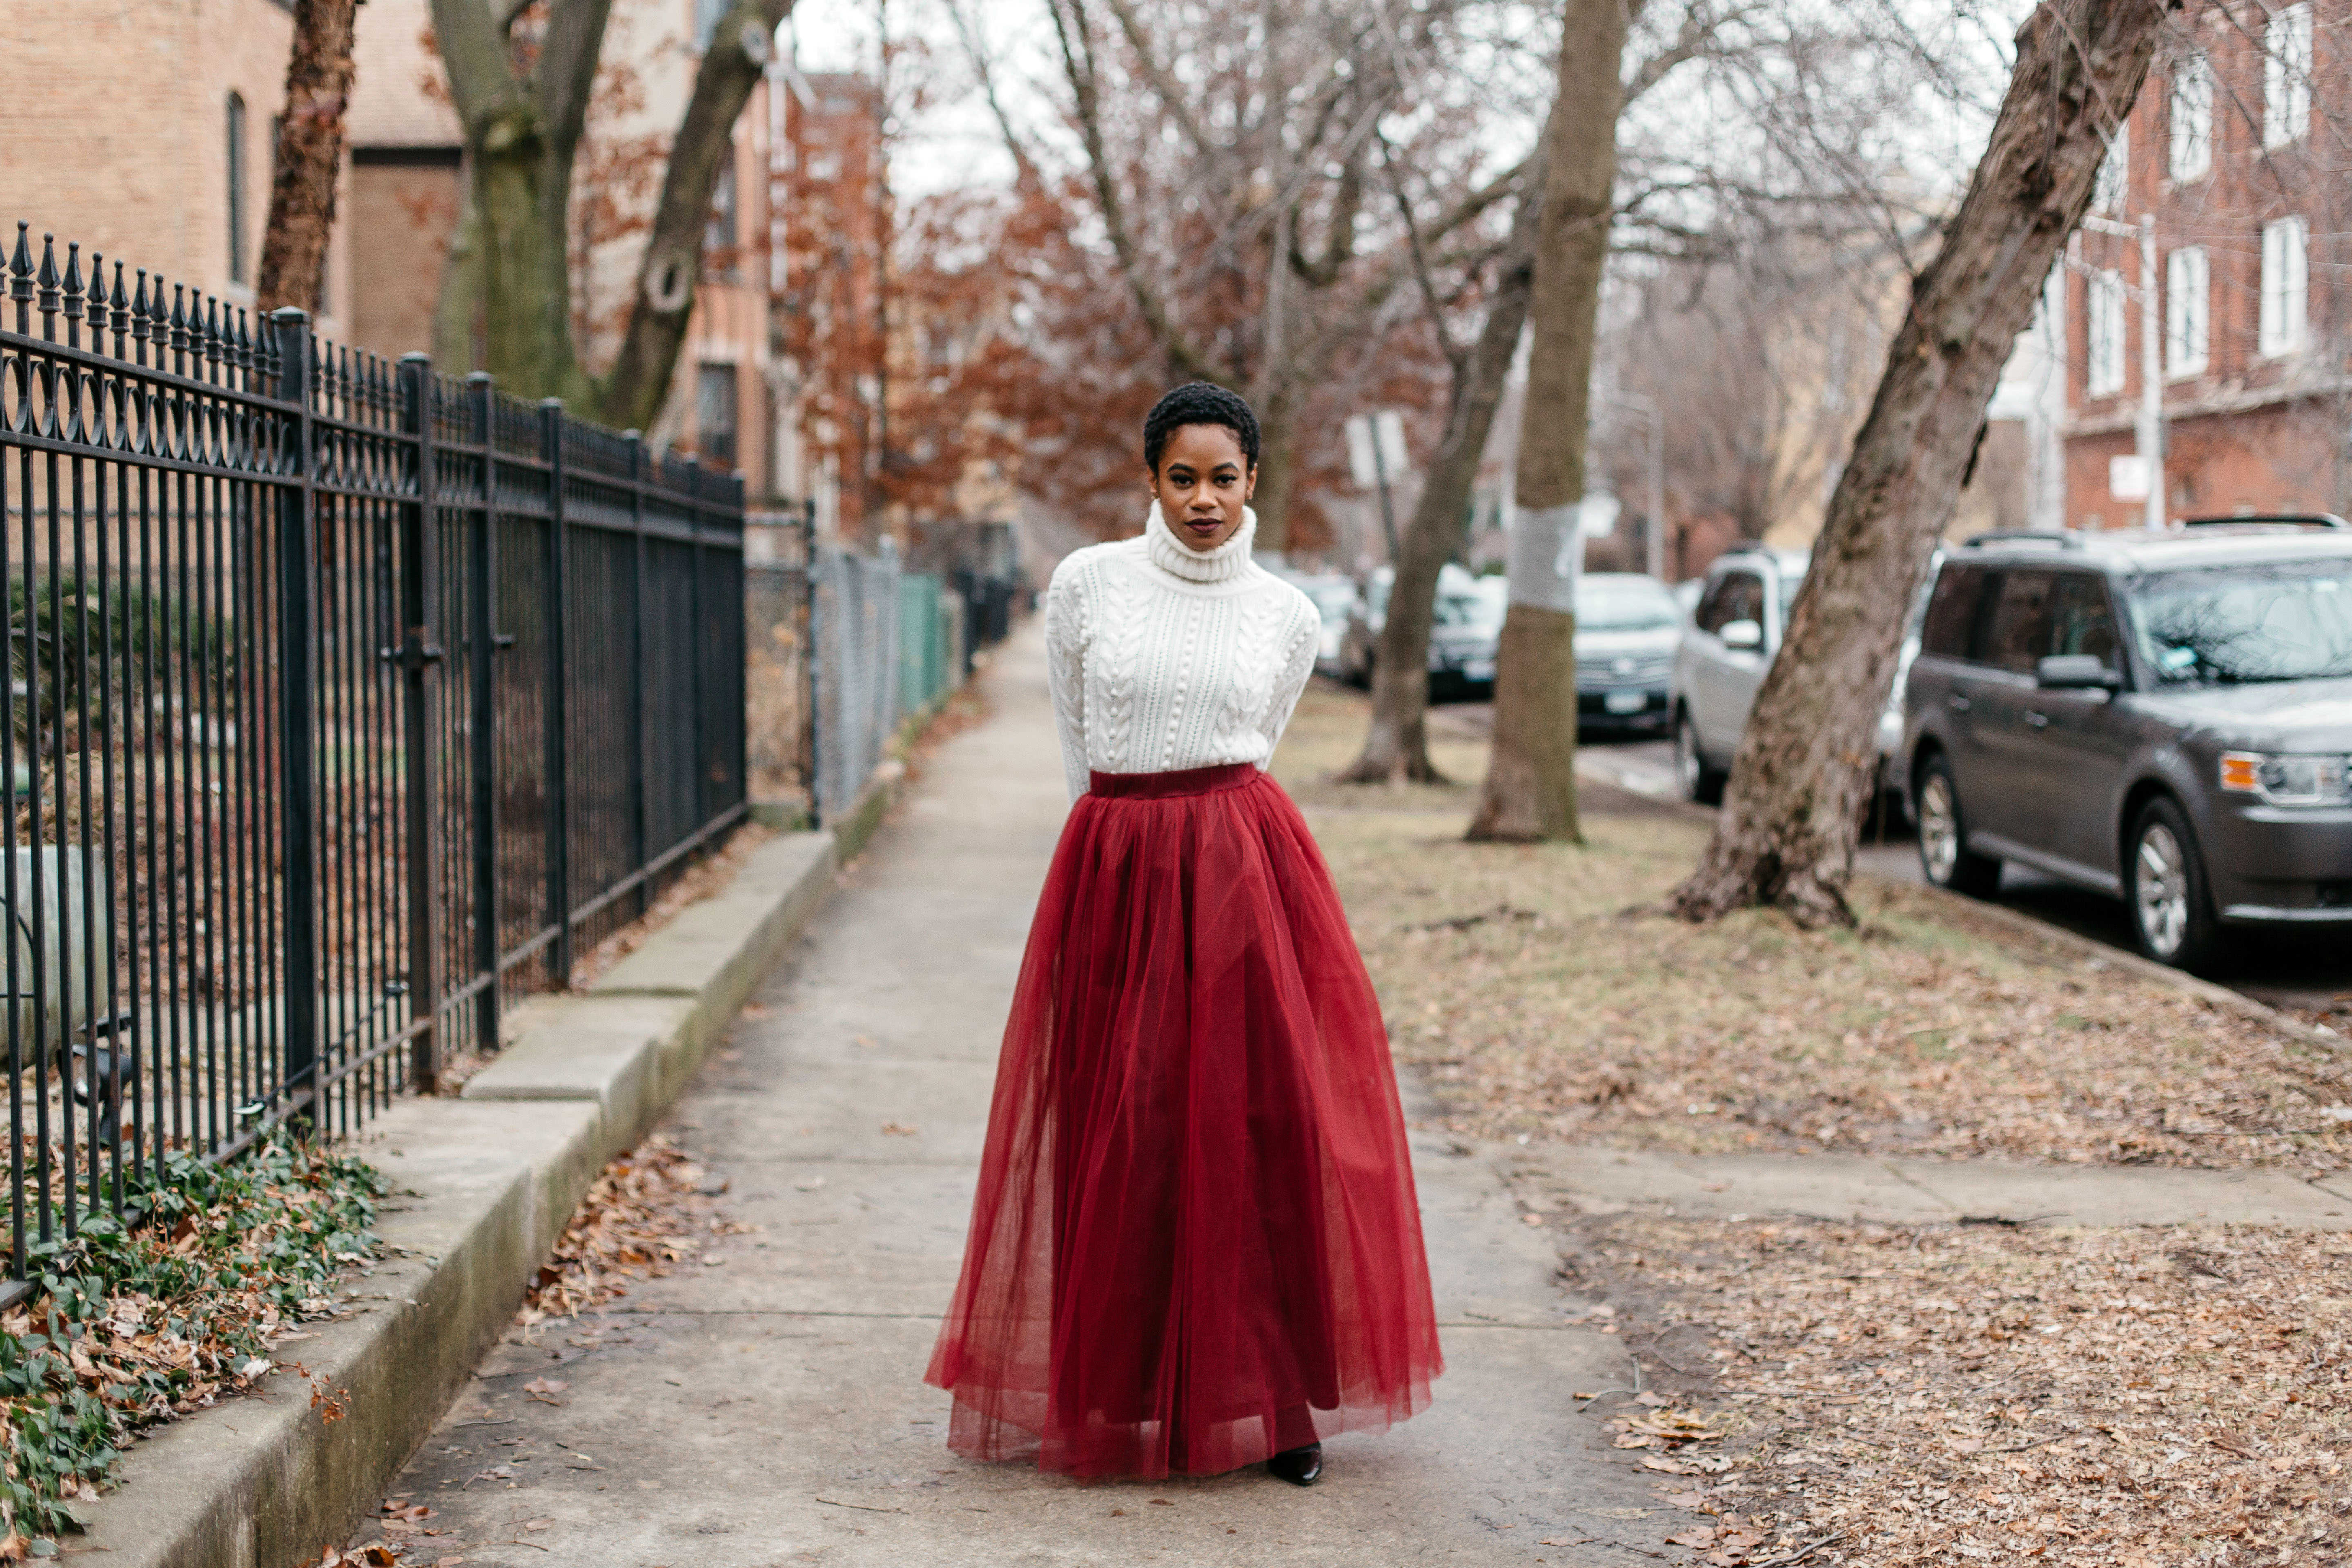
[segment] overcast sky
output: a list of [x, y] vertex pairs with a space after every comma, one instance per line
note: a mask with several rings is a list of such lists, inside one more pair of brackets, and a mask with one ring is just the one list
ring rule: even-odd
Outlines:
[[[1969, 101], [1958, 101], [1923, 86], [1915, 112], [1889, 124], [1882, 152], [1930, 188], [1964, 182], [2003, 83], [2007, 41], [2032, 0], [1782, 0], [1787, 5], [1874, 4], [1905, 18], [1921, 48], [1958, 67], [1949, 86]], [[890, 34], [901, 44], [898, 97], [919, 89], [924, 104], [906, 118], [893, 157], [893, 183], [904, 199], [970, 184], [1009, 182], [1013, 166], [980, 94], [948, 0], [886, 0]], [[1496, 0], [1464, 7], [1457, 31], [1468, 54], [1460, 89], [1484, 102], [1491, 112], [1492, 162], [1496, 168], [1520, 156], [1534, 134], [1549, 78], [1554, 5]], [[1057, 143], [1063, 132], [1054, 108], [1058, 70], [1045, 0], [960, 0], [964, 16], [996, 61], [999, 89], [1023, 132]], [[1685, 138], [1699, 157], [1717, 156], [1745, 137], [1724, 121], [1730, 100], [1685, 66], [1629, 119], [1628, 133], [1650, 140], [1653, 153], [1672, 157]], [[803, 0], [785, 29], [785, 43], [804, 72], [875, 70], [882, 8], [876, 0]], [[1770, 131], [1746, 127], [1758, 145], [1769, 144]]]

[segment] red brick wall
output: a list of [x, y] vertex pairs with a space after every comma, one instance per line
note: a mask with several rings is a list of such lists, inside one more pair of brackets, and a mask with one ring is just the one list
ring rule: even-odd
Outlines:
[[[2136, 225], [2145, 213], [2156, 216], [2159, 288], [2170, 252], [2182, 245], [2202, 245], [2210, 269], [2208, 369], [2163, 385], [2168, 435], [2164, 469], [2168, 511], [2175, 515], [2252, 510], [2346, 510], [2352, 476], [2341, 460], [2338, 437], [2352, 406], [2340, 388], [2352, 316], [2340, 279], [2352, 255], [2352, 176], [2333, 153], [2345, 135], [2340, 106], [2352, 99], [2352, 0], [2315, 0], [2311, 121], [2299, 140], [2263, 149], [2264, 13], [2242, 0], [2204, 11], [2190, 31], [2213, 69], [2211, 169], [2204, 176], [2175, 183], [2168, 175], [2172, 60], [2161, 58], [2129, 117], [2129, 195], [2108, 217]], [[2134, 290], [2141, 286], [2138, 240], [2084, 232], [2074, 242], [2067, 283], [2070, 435], [2067, 444], [2067, 520], [2072, 524], [2137, 525], [2142, 505], [2109, 494], [2107, 458], [2133, 450], [2130, 422], [2141, 397], [2143, 310], [2137, 296], [2126, 302], [2125, 384], [2118, 394], [2092, 399], [2087, 393], [2086, 270], [2116, 268]], [[2263, 226], [2290, 214], [2305, 216], [2309, 236], [2306, 352], [2269, 359], [2258, 352]]]

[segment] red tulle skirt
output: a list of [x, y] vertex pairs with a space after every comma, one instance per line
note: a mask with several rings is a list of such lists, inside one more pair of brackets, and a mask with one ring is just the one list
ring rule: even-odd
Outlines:
[[1153, 774], [1097, 775], [1068, 817], [1039, 902], [1004, 1037], [966, 1258], [926, 1380], [955, 1395], [949, 1446], [973, 1458], [1035, 1458], [1040, 1468], [1082, 1476], [1219, 1474], [1343, 1430], [1384, 1427], [1423, 1408], [1442, 1362], [1401, 1108], [1378, 1005], [1318, 849], [1288, 795], [1254, 765]]

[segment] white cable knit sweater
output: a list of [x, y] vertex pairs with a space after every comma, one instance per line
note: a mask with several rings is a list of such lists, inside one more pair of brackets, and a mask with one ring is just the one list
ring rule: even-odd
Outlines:
[[1087, 791], [1089, 771], [1137, 774], [1244, 763], [1265, 766], [1314, 667], [1320, 616], [1304, 592], [1253, 563], [1254, 511], [1232, 538], [1211, 552], [1194, 552], [1171, 533], [1155, 501], [1141, 537], [1075, 551], [1056, 567], [1045, 606], [1050, 679], [1067, 781], [1073, 801]]

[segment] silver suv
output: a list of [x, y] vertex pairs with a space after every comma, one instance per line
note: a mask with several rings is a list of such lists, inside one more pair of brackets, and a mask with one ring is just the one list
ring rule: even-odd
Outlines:
[[1717, 804], [1756, 694], [1780, 643], [1788, 615], [1807, 569], [1809, 554], [1749, 543], [1735, 545], [1713, 563], [1675, 653], [1671, 695], [1675, 773], [1684, 797], [1709, 805]]
[[2229, 926], [2352, 926], [2352, 530], [2336, 518], [2194, 522], [2168, 534], [1992, 534], [1954, 551], [1938, 570], [1906, 686], [1906, 780], [1914, 804], [1922, 868], [1931, 883], [1979, 896], [1992, 893], [2009, 859], [2126, 900], [2140, 951], [2159, 961], [2195, 970], [2213, 962]]

